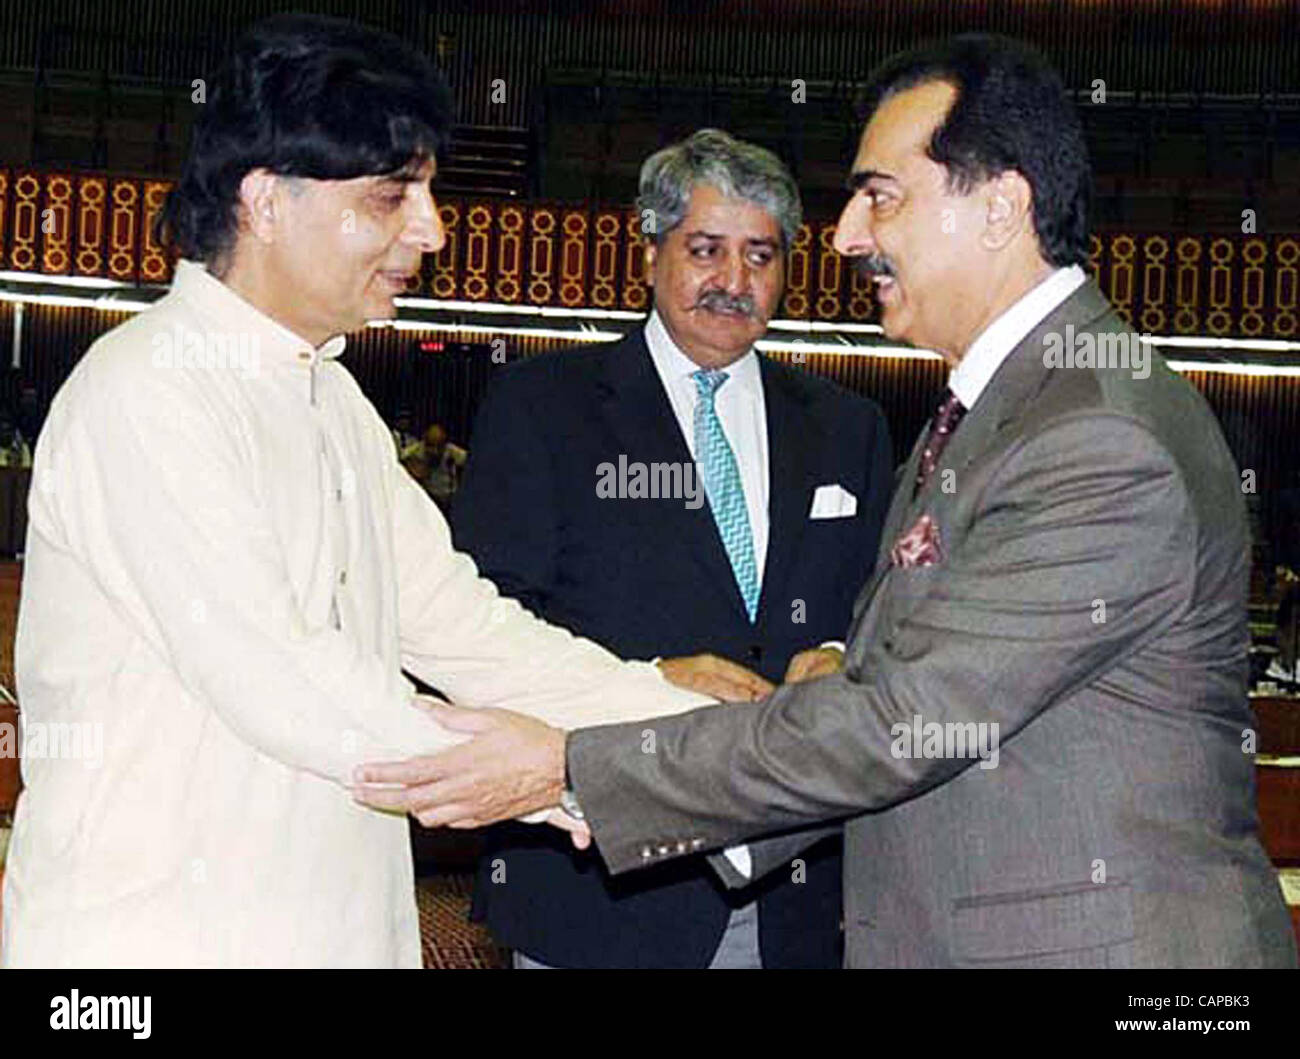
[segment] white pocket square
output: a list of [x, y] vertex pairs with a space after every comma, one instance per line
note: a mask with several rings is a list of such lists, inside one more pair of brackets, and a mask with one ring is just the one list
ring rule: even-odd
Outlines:
[[837, 484], [819, 486], [815, 491], [812, 505], [809, 515], [809, 519], [822, 519], [851, 517], [856, 514], [857, 502], [855, 495]]

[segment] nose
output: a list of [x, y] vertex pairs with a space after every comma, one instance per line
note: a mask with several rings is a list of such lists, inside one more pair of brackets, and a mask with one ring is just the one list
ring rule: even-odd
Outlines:
[[834, 249], [843, 256], [852, 257], [876, 252], [876, 245], [871, 235], [871, 203], [868, 195], [857, 193], [850, 197], [838, 219], [833, 240]]
[[746, 295], [752, 292], [752, 278], [750, 265], [745, 258], [744, 251], [731, 253], [726, 260], [722, 280], [728, 293], [734, 296]]
[[424, 253], [437, 253], [445, 245], [446, 239], [445, 231], [436, 202], [427, 184], [420, 184], [411, 188], [407, 209], [406, 221], [401, 238], [408, 245], [417, 247]]

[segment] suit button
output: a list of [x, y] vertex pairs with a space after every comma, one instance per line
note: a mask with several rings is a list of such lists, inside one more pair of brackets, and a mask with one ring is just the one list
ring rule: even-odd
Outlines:
[[752, 645], [748, 651], [748, 660], [753, 663], [758, 663], [762, 661], [763, 653], [762, 645]]

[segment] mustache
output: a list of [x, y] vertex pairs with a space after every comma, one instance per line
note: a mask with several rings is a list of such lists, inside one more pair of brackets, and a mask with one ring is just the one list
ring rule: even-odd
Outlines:
[[701, 294], [696, 301], [694, 308], [739, 313], [752, 317], [756, 314], [756, 307], [754, 297], [747, 295], [741, 295], [733, 296], [721, 289], [712, 289]]
[[869, 279], [874, 275], [882, 275], [892, 277], [896, 275], [892, 262], [884, 256], [878, 253], [857, 256], [853, 260], [853, 267], [859, 276], [864, 279]]

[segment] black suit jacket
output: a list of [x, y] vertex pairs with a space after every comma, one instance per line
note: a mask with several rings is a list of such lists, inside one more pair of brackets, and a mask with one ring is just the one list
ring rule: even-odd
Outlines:
[[[768, 428], [770, 533], [758, 616], [750, 623], [707, 501], [691, 510], [682, 499], [611, 499], [597, 496], [598, 465], [620, 460], [691, 465], [691, 457], [639, 329], [615, 346], [540, 356], [504, 369], [478, 413], [464, 485], [456, 499], [453, 521], [456, 542], [500, 588], [546, 619], [599, 642], [622, 657], [646, 659], [710, 652], [732, 659], [778, 683], [795, 652], [846, 635], [855, 595], [870, 573], [892, 482], [892, 458], [885, 419], [875, 404], [809, 374], [760, 358]], [[841, 840], [836, 836], [803, 856], [804, 881], [785, 871], [736, 896], [726, 894], [700, 857], [613, 881], [594, 852], [575, 853], [554, 829], [511, 825], [495, 830], [480, 869], [474, 912], [502, 943], [550, 964], [587, 967], [703, 967], [709, 963], [734, 905], [760, 899], [760, 940], [765, 966], [837, 966], [840, 952]], [[815, 487], [837, 483], [858, 498], [853, 517], [809, 520]]]

